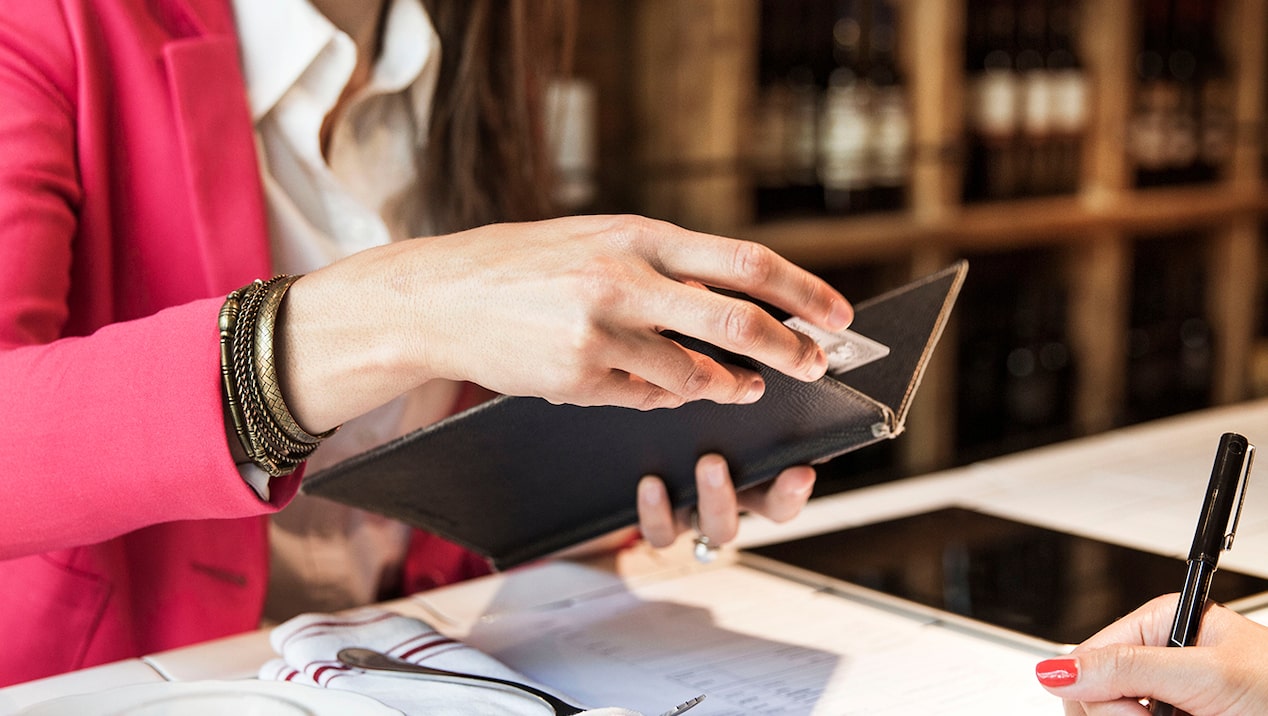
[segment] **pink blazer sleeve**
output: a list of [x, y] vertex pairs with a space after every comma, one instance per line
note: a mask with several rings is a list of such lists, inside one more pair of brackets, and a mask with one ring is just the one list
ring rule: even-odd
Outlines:
[[[0, 559], [104, 540], [147, 525], [173, 520], [241, 517], [272, 511], [292, 497], [299, 477], [273, 481], [271, 503], [261, 502], [242, 480], [228, 452], [222, 413], [216, 316], [224, 295], [209, 292], [199, 258], [206, 253], [187, 236], [141, 214], [128, 216], [132, 196], [137, 206], [170, 203], [175, 216], [187, 210], [180, 164], [163, 165], [163, 152], [137, 145], [137, 153], [109, 154], [121, 135], [105, 135], [97, 127], [151, 126], [159, 142], [171, 108], [161, 107], [162, 83], [146, 79], [147, 57], [138, 49], [136, 77], [126, 76], [127, 65], [113, 68], [112, 77], [135, 84], [138, 109], [128, 104], [130, 96], [89, 82], [83, 65], [98, 32], [108, 33], [110, 17], [92, 18], [94, 24], [58, 16], [58, 2], [6, 3], [0, 18]], [[170, 255], [170, 274], [133, 259], [134, 253], [153, 249]], [[199, 286], [194, 299], [169, 303], [167, 298], [190, 281]], [[255, 256], [242, 258], [267, 266], [267, 240], [261, 234]], [[256, 162], [250, 153], [223, 161]], [[124, 321], [113, 317], [129, 311], [138, 315]], [[227, 86], [241, 93], [240, 76]], [[129, 111], [149, 115], [130, 119]]]
[[9, 349], [0, 354], [0, 461], [0, 558], [100, 541], [153, 523], [177, 519], [230, 518], [271, 511], [294, 495], [294, 479], [274, 482], [272, 504], [262, 503], [243, 482], [228, 452], [222, 420], [215, 322], [221, 300], [209, 299], [159, 312], [155, 316], [105, 327], [88, 337], [63, 339], [46, 344]]

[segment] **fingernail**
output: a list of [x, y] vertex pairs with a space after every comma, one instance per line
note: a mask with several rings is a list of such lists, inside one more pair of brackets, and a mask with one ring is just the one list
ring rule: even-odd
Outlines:
[[725, 476], [722, 461], [718, 460], [707, 460], [702, 466], [703, 477], [707, 485], [713, 488], [719, 488], [723, 486], [725, 481]]
[[639, 498], [642, 503], [649, 506], [659, 505], [662, 501], [662, 492], [655, 480], [649, 478], [641, 481], [638, 487]]
[[1056, 658], [1042, 661], [1036, 665], [1036, 676], [1040, 683], [1046, 686], [1056, 687], [1069, 685], [1075, 683], [1078, 678], [1078, 666], [1077, 659], [1071, 658]]
[[828, 323], [835, 330], [841, 330], [849, 326], [853, 318], [853, 313], [850, 307], [844, 303], [835, 302], [831, 310], [828, 319]]
[[792, 494], [799, 497], [811, 493], [814, 487], [816, 477], [812, 474], [800, 483], [792, 487], [791, 490]]

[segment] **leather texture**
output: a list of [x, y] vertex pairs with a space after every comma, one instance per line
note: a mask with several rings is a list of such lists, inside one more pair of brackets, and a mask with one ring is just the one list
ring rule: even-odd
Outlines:
[[[902, 433], [908, 406], [942, 330], [968, 267], [963, 261], [857, 306], [854, 329], [891, 347], [889, 356], [844, 374], [804, 383], [757, 364], [768, 386], [762, 399], [752, 405], [721, 405], [700, 400], [678, 408], [643, 411], [624, 408], [557, 405], [535, 398], [501, 397], [307, 477], [303, 491], [384, 514], [432, 531], [487, 557], [497, 568], [508, 568], [636, 522], [636, 484], [644, 474], [662, 475], [676, 507], [695, 504], [694, 465], [699, 455], [716, 451], [727, 458], [737, 487], [747, 487], [773, 478], [785, 467], [822, 461]], [[716, 348], [692, 345], [717, 355]]]

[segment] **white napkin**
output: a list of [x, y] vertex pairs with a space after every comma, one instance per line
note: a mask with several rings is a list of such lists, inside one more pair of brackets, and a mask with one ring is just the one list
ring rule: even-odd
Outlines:
[[[282, 658], [269, 661], [260, 670], [259, 679], [285, 681], [361, 693], [410, 715], [419, 714], [506, 715], [547, 716], [551, 709], [534, 697], [498, 687], [486, 687], [426, 680], [404, 674], [394, 675], [380, 671], [367, 671], [345, 666], [335, 657], [341, 648], [355, 646], [371, 648], [408, 661], [457, 672], [493, 676], [541, 688], [574, 703], [570, 698], [530, 681], [485, 653], [442, 635], [421, 621], [373, 607], [339, 614], [303, 614], [276, 627], [270, 634], [271, 645]], [[586, 711], [587, 716], [640, 716], [635, 712], [618, 708], [603, 708]]]

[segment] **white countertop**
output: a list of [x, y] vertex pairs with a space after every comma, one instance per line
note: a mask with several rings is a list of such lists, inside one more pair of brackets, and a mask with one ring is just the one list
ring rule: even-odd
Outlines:
[[[705, 568], [693, 562], [686, 539], [664, 553], [638, 547], [613, 557], [586, 563], [549, 562], [388, 603], [389, 608], [421, 618], [447, 634], [464, 639], [565, 692], [587, 692], [584, 678], [559, 676], [547, 657], [558, 644], [539, 641], [542, 628], [614, 639], [608, 650], [619, 649], [619, 640], [604, 626], [613, 609], [631, 624], [658, 604], [671, 604], [695, 616], [705, 615], [708, 628], [750, 640], [737, 642], [758, 650], [781, 644], [830, 660], [827, 673], [847, 662], [859, 673], [872, 673], [871, 681], [850, 680], [852, 704], [864, 703], [868, 687], [882, 694], [884, 660], [921, 653], [941, 658], [971, 650], [977, 661], [999, 669], [993, 687], [977, 685], [964, 697], [977, 705], [964, 713], [1005, 713], [1040, 692], [1029, 671], [1037, 655], [971, 635], [929, 629], [917, 622], [912, 639], [895, 647], [859, 649], [867, 640], [820, 642], [813, 631], [834, 628], [831, 622], [867, 624], [897, 618], [873, 607], [848, 602], [736, 564], [734, 548], [788, 539], [950, 505], [960, 505], [1165, 554], [1186, 554], [1219, 434], [1229, 430], [1243, 433], [1254, 443], [1268, 446], [1268, 401], [1257, 401], [1160, 421], [955, 469], [815, 499], [798, 519], [783, 526], [746, 518], [739, 542], [726, 550], [720, 564]], [[272, 653], [264, 630], [1, 689], [0, 715], [56, 696], [96, 692], [117, 685], [164, 681], [251, 678]], [[1268, 492], [1252, 480], [1236, 545], [1221, 565], [1268, 577]], [[758, 591], [773, 599], [802, 606], [778, 618], [745, 607]], [[906, 672], [906, 689], [918, 694], [921, 676]], [[1002, 697], [995, 711], [981, 690], [994, 688]], [[820, 713], [833, 698], [830, 686], [815, 707]], [[954, 695], [944, 691], [936, 697], [946, 706]], [[576, 683], [552, 683], [546, 678], [576, 679]], [[727, 593], [726, 586], [753, 594]], [[943, 680], [930, 674], [928, 687]], [[1268, 623], [1264, 612], [1251, 616]]]

